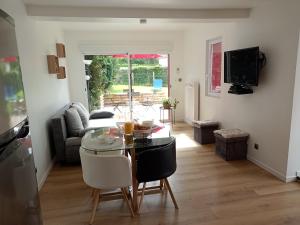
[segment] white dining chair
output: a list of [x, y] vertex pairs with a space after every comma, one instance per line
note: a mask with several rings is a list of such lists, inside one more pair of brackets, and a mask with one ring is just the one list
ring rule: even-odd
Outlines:
[[130, 160], [126, 156], [118, 154], [112, 155], [99, 155], [89, 152], [82, 148], [80, 148], [80, 155], [82, 167], [83, 177], [84, 182], [89, 186], [93, 188], [93, 199], [94, 203], [90, 220], [90, 225], [94, 222], [96, 211], [99, 204], [101, 195], [105, 190], [109, 190], [116, 189], [120, 188], [124, 199], [126, 202], [130, 210], [131, 216], [134, 216], [133, 210], [130, 204], [127, 194], [126, 188], [130, 186], [132, 183], [131, 167]]

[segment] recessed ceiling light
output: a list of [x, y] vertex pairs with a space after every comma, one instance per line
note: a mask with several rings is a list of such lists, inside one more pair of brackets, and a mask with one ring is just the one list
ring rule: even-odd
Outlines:
[[140, 24], [147, 24], [147, 19], [140, 19]]

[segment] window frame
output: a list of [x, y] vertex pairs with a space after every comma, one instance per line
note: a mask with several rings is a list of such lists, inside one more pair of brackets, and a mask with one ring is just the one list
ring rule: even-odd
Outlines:
[[[223, 50], [223, 44], [222, 37], [215, 37], [217, 38], [210, 39], [206, 41], [206, 76], [205, 74], [206, 80], [206, 96], [215, 97], [220, 97], [221, 92], [222, 78], [222, 68]], [[219, 43], [221, 44], [221, 61], [220, 68], [221, 71], [220, 76], [220, 90], [216, 91], [212, 90], [212, 52], [213, 54], [212, 48], [214, 44], [216, 44]]]

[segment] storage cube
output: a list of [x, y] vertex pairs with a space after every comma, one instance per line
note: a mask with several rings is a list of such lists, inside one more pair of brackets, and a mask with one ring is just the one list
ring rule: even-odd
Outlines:
[[219, 129], [219, 123], [215, 121], [196, 121], [193, 123], [194, 129], [194, 140], [203, 145], [206, 144], [210, 144], [215, 143], [214, 131], [218, 129]]
[[216, 143], [215, 147], [216, 149], [216, 153], [223, 157], [226, 161], [235, 160], [242, 160], [247, 159], [247, 141], [249, 137], [249, 134], [238, 129], [225, 129], [221, 130], [217, 130], [214, 132]]

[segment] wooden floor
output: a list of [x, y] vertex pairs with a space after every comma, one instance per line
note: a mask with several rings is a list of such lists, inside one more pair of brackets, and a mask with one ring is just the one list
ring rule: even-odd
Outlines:
[[[179, 206], [179, 211], [174, 210], [170, 196], [165, 193], [145, 196], [140, 215], [132, 219], [125, 202], [121, 200], [107, 201], [101, 203], [96, 215], [95, 225], [154, 225], [171, 224], [194, 225], [300, 225], [300, 183], [283, 183], [265, 171], [248, 161], [227, 162], [215, 155], [213, 146], [201, 146], [192, 141], [192, 131], [190, 127], [184, 124], [177, 124], [174, 133], [177, 138], [178, 150], [177, 158], [178, 168], [175, 174], [169, 179]], [[44, 221], [44, 225], [80, 225], [87, 224], [91, 211], [90, 189], [83, 183], [80, 166], [62, 167], [58, 165], [54, 168], [41, 191], [41, 201]]]

